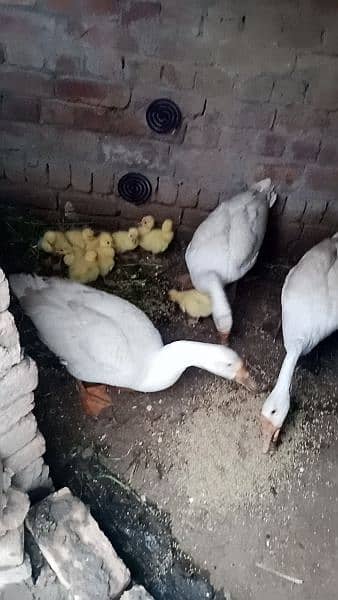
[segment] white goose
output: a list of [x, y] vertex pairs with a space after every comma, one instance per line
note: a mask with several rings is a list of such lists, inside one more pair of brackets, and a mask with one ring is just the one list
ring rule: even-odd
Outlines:
[[277, 441], [279, 433], [290, 407], [290, 389], [293, 373], [299, 357], [308, 353], [322, 340], [338, 328], [338, 233], [331, 238], [324, 240], [307, 252], [293, 269], [287, 275], [282, 291], [282, 321], [284, 345], [286, 350], [286, 354], [275, 386], [262, 408], [262, 415], [263, 451], [268, 452], [271, 441]]
[[[143, 392], [152, 392], [162, 390], [172, 385], [189, 366], [199, 367], [227, 379], [233, 379], [249, 388], [253, 385], [240, 357], [232, 350], [219, 345], [188, 341], [177, 341], [164, 346], [159, 333], [145, 314], [132, 304], [114, 295], [70, 281], [56, 278], [44, 278], [30, 275], [19, 274], [10, 276], [10, 284], [23, 309], [33, 322], [42, 340], [61, 360], [69, 371], [80, 383], [81, 398], [87, 413], [97, 415], [107, 405], [112, 403], [105, 385], [127, 388]], [[82, 385], [83, 381], [102, 385]]]
[[256, 261], [262, 244], [266, 229], [269, 210], [273, 205], [277, 197], [270, 179], [265, 179], [251, 186], [249, 190], [239, 194], [227, 201], [222, 202], [198, 227], [187, 249], [185, 257], [191, 280], [195, 288], [200, 292], [208, 294], [211, 298], [213, 319], [222, 341], [226, 341], [232, 328], [232, 314], [230, 305], [224, 290], [224, 286], [240, 279], [252, 268]]

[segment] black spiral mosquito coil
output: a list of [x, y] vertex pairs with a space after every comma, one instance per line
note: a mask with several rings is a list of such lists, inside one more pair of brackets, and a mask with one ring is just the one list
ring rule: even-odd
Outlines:
[[159, 134], [168, 134], [173, 133], [180, 128], [182, 120], [182, 115], [180, 109], [172, 100], [163, 98], [153, 101], [148, 108], [146, 114], [146, 119], [149, 127], [155, 132]]
[[118, 183], [118, 192], [121, 197], [125, 200], [136, 205], [144, 204], [150, 197], [152, 193], [152, 186], [148, 178], [141, 174], [133, 172], [130, 172], [121, 177]]

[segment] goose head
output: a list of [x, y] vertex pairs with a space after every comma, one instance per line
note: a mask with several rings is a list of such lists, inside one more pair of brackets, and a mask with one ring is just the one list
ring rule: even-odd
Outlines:
[[235, 381], [247, 389], [252, 392], [256, 391], [256, 385], [245, 366], [243, 360], [235, 351], [228, 347], [220, 345], [211, 345], [214, 347], [208, 347], [208, 355], [205, 356], [204, 368], [216, 375], [226, 379]]
[[137, 228], [135, 227], [131, 227], [128, 231], [128, 237], [130, 241], [132, 248], [133, 249], [137, 247], [138, 243], [139, 233]]
[[151, 215], [147, 215], [142, 218], [140, 223], [138, 229], [140, 235], [144, 235], [149, 232], [153, 229], [155, 224], [155, 220], [153, 216]]
[[290, 401], [289, 392], [283, 393], [279, 390], [273, 390], [264, 403], [261, 412], [261, 431], [263, 439], [263, 453], [267, 453], [269, 451], [271, 443], [276, 443], [279, 437], [280, 431], [288, 413], [290, 405]]

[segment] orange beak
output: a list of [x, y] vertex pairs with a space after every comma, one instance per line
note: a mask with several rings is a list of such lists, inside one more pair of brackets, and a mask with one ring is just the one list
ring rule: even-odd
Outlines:
[[268, 453], [270, 449], [271, 443], [276, 443], [279, 437], [280, 429], [272, 424], [266, 417], [262, 415], [261, 418], [261, 430], [263, 441], [263, 453]]
[[245, 387], [248, 391], [252, 392], [256, 392], [257, 390], [257, 386], [255, 382], [251, 377], [249, 374], [248, 370], [242, 365], [237, 372], [234, 378], [236, 382]]

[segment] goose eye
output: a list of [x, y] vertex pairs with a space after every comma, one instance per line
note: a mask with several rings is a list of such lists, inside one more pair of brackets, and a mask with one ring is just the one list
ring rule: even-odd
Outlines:
[[274, 408], [271, 412], [272, 416], [273, 415], [277, 412], [276, 411]]

